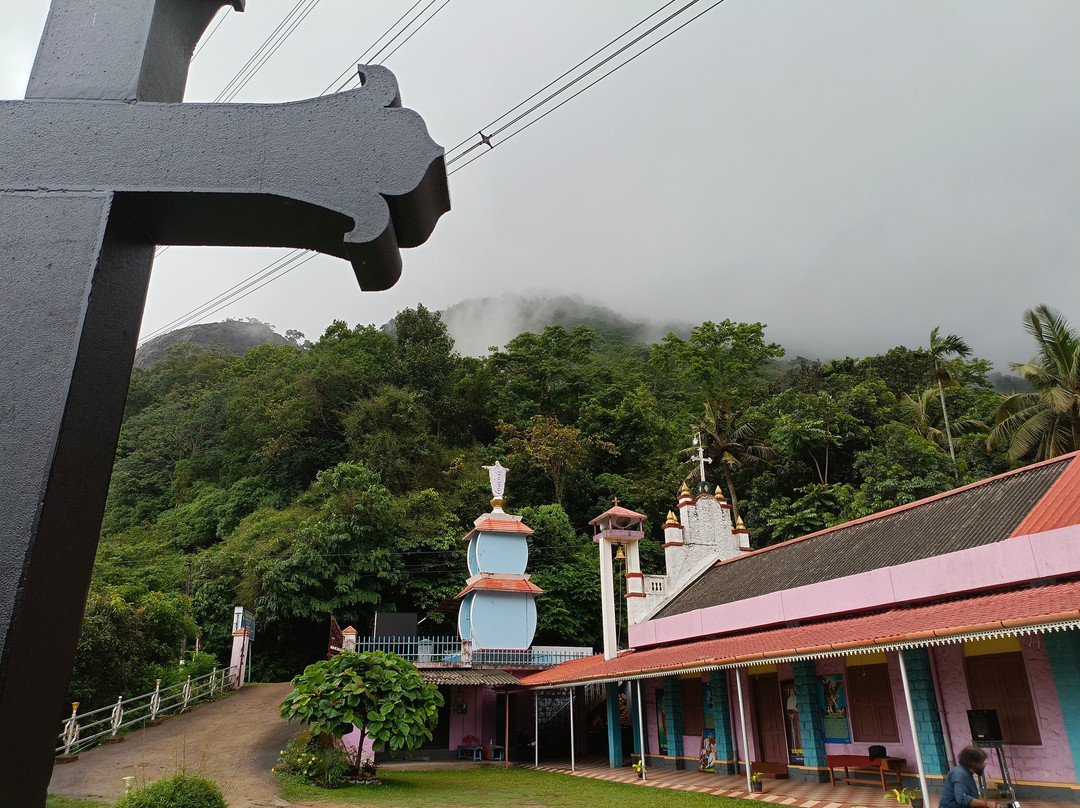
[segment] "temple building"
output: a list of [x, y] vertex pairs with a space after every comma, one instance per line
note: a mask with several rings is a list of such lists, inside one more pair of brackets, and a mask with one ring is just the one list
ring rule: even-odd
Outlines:
[[960, 749], [975, 742], [988, 750], [987, 775], [1022, 799], [1080, 800], [1080, 452], [1033, 465], [763, 549], [751, 550], [747, 530], [731, 521], [728, 505], [716, 489], [700, 483], [694, 493], [684, 486], [663, 525], [666, 566], [663, 575], [641, 570], [637, 562], [642, 514], [607, 513], [594, 520], [604, 569], [604, 544], [617, 545], [627, 560], [621, 594], [627, 602], [629, 648], [575, 660], [521, 677], [530, 689], [600, 688], [624, 698], [633, 724], [632, 745], [624, 757], [617, 734], [609, 731], [609, 760], [614, 767], [643, 759], [646, 767], [689, 768], [826, 782], [847, 775], [919, 787], [931, 800]]

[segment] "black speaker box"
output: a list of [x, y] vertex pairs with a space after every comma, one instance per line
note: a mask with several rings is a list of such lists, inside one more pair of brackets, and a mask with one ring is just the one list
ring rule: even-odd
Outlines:
[[1002, 734], [996, 710], [968, 710], [967, 712], [972, 740], [978, 743], [986, 742], [993, 743], [1002, 743]]

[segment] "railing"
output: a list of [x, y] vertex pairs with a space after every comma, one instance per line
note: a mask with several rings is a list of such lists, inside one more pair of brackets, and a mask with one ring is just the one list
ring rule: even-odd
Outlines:
[[509, 649], [479, 649], [472, 652], [472, 660], [474, 665], [496, 665], [502, 667], [518, 668], [541, 667], [553, 667], [568, 661], [585, 657], [589, 654], [584, 651], [556, 651], [546, 650], [542, 651]]
[[419, 666], [427, 664], [438, 665], [452, 664], [456, 665], [491, 666], [518, 668], [553, 667], [567, 661], [584, 657], [589, 654], [583, 650], [565, 651], [518, 649], [473, 649], [471, 641], [463, 641], [456, 637], [358, 637], [357, 650], [363, 652], [378, 650], [392, 653]]
[[461, 662], [462, 642], [458, 637], [421, 637], [411, 636], [393, 637], [359, 637], [357, 650], [361, 652], [380, 651], [392, 653], [413, 663], [452, 662]]
[[212, 672], [162, 689], [158, 678], [155, 691], [126, 699], [121, 696], [115, 704], [79, 714], [77, 702], [73, 704], [72, 715], [64, 722], [55, 754], [75, 754], [110, 737], [116, 737], [121, 729], [133, 727], [171, 712], [182, 712], [190, 705], [228, 689], [232, 668], [216, 669]]

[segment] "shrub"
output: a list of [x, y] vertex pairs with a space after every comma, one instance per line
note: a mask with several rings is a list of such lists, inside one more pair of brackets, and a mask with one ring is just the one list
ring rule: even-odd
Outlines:
[[228, 808], [219, 788], [211, 781], [181, 773], [171, 778], [158, 781], [150, 785], [127, 794], [114, 804], [112, 808]]
[[344, 785], [344, 778], [349, 768], [349, 760], [341, 750], [325, 742], [334, 740], [326, 736], [319, 737], [305, 731], [292, 740], [282, 752], [274, 771], [303, 778], [311, 784], [324, 788], [335, 788]]

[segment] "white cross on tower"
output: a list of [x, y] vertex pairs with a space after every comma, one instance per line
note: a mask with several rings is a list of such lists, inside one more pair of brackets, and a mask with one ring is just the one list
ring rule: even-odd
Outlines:
[[699, 465], [699, 476], [700, 482], [704, 484], [706, 482], [705, 471], [705, 463], [712, 464], [712, 458], [705, 457], [700, 433], [696, 433], [693, 443], [696, 448], [696, 455], [693, 459], [697, 460]]

